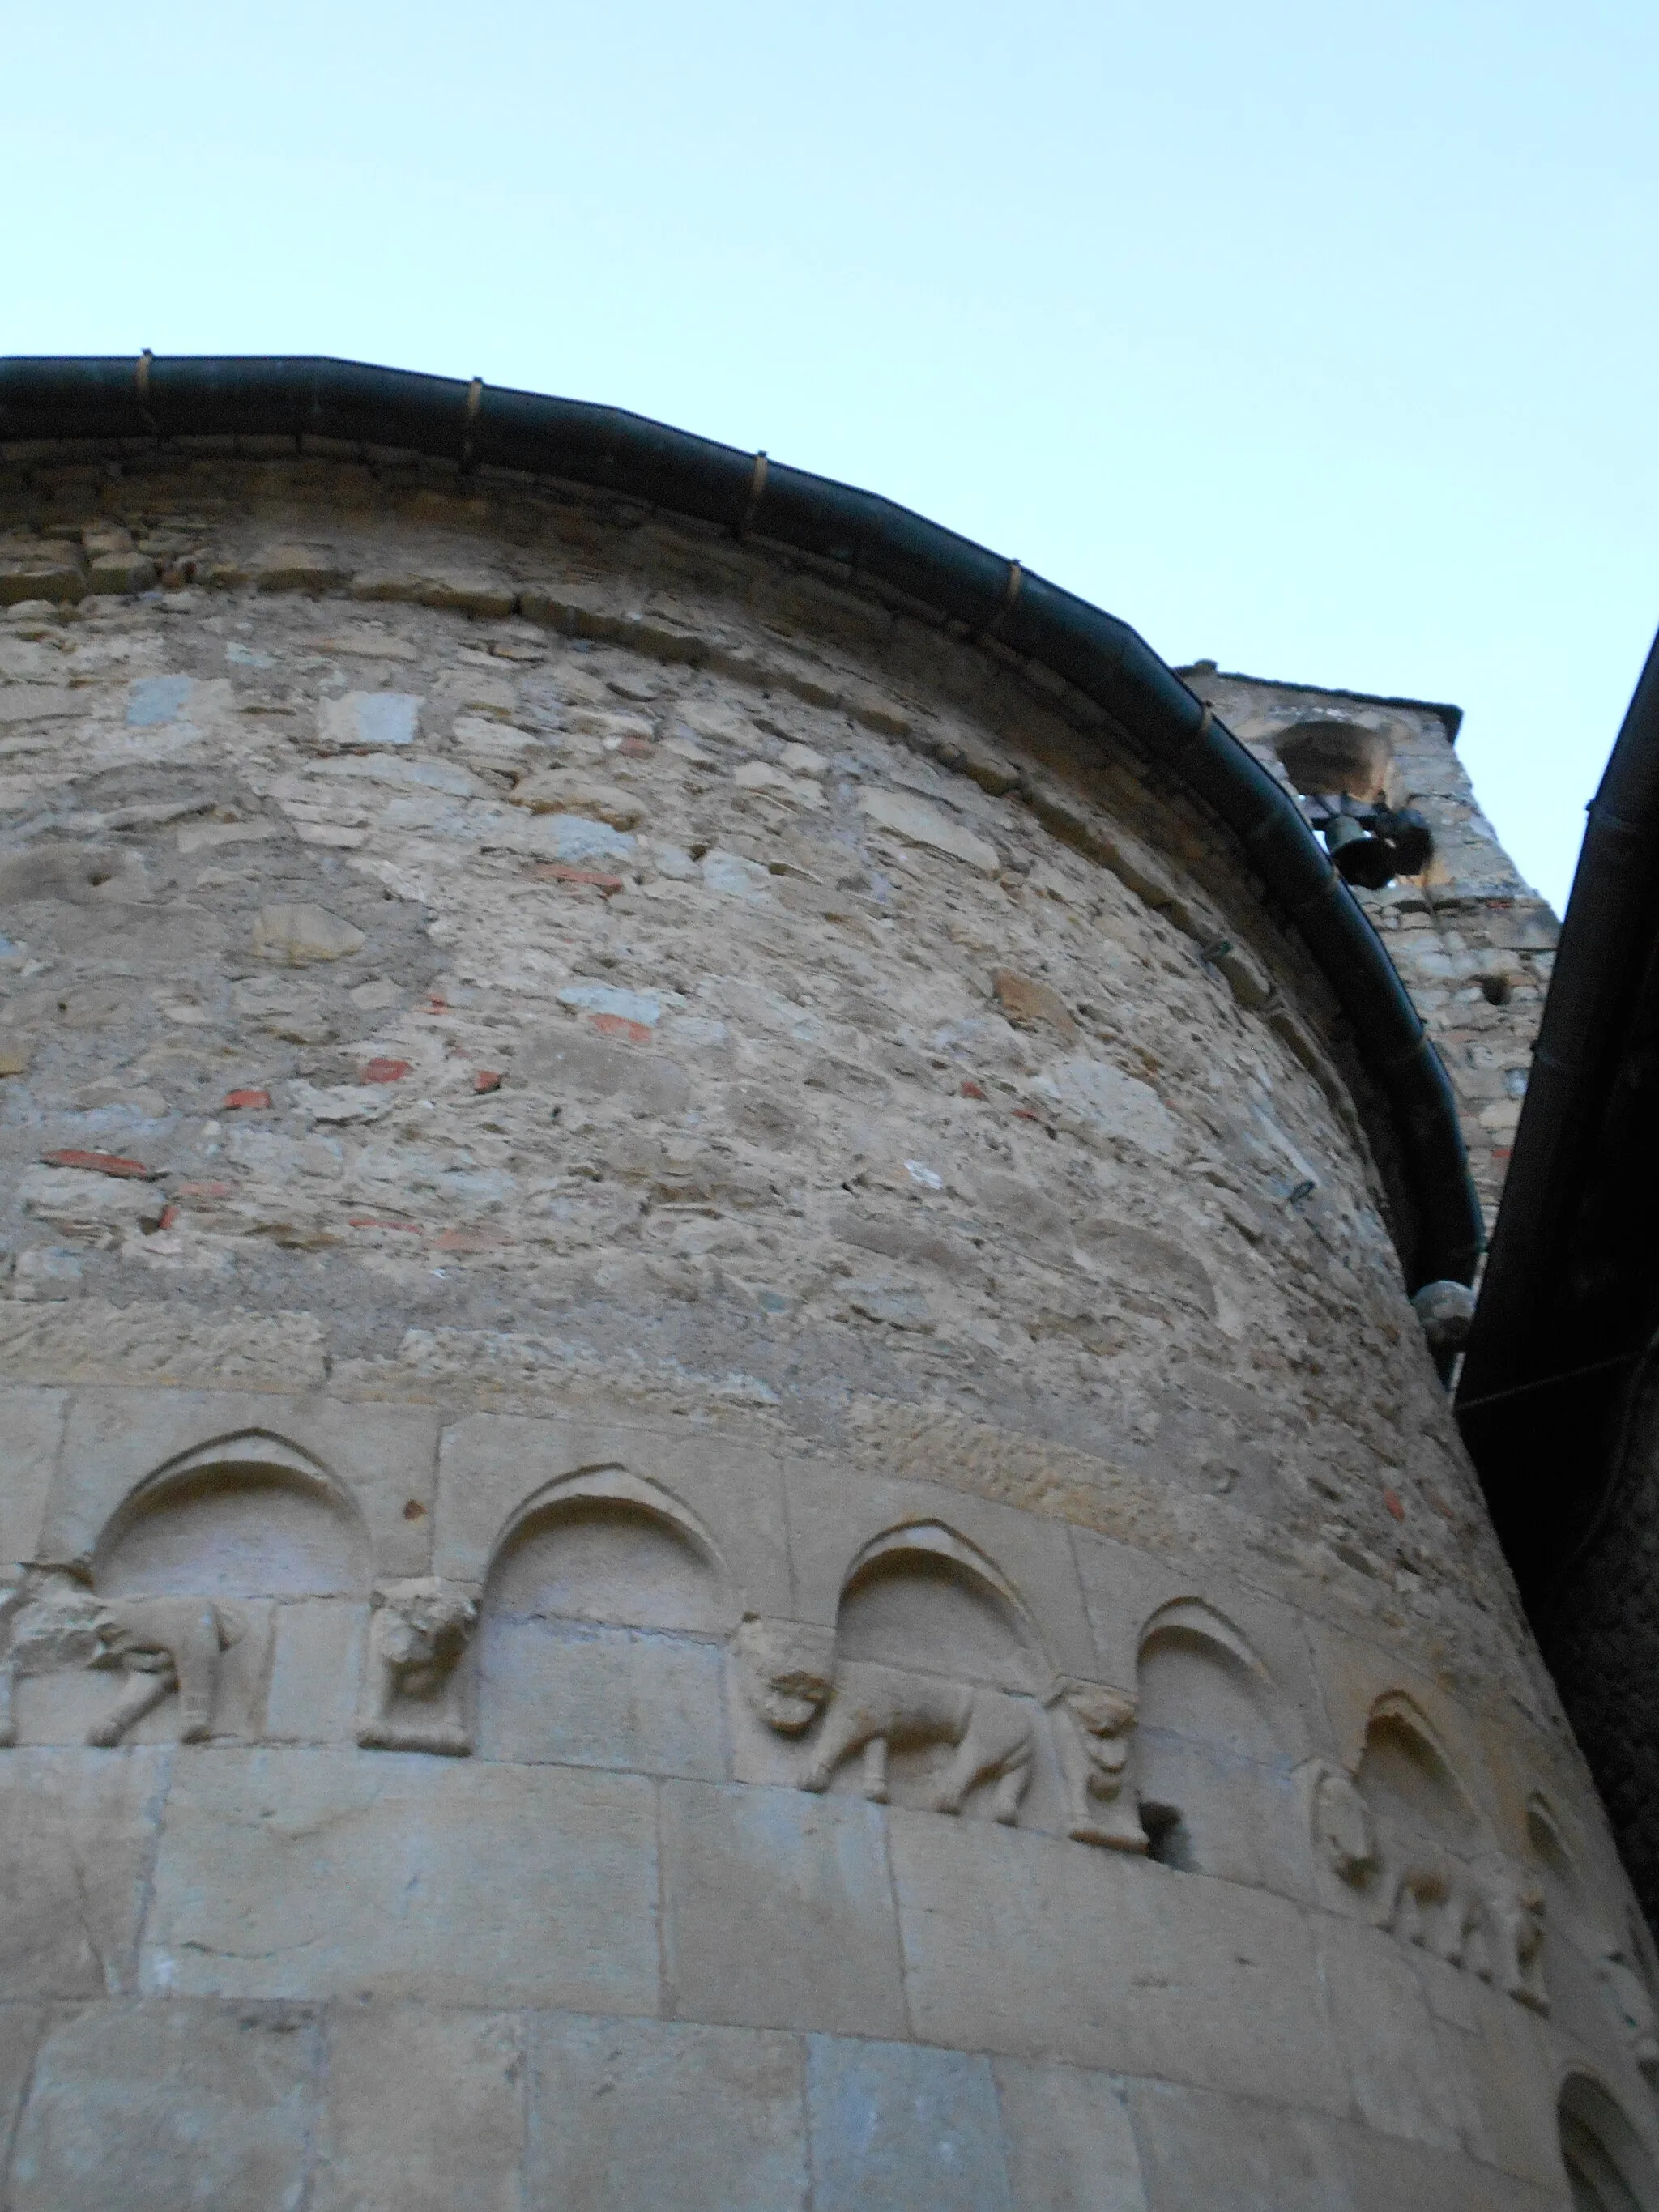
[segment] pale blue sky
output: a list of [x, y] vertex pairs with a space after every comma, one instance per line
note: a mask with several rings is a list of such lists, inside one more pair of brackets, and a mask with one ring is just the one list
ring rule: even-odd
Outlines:
[[1478, 790], [1524, 870], [1559, 904], [1590, 793], [1659, 615], [1656, 408], [1659, 10], [1638, 0], [1406, 0], [1385, 8], [1328, 0], [1200, 0], [781, 5], [364, 4], [364, 0], [135, 9], [86, 0], [69, 13], [0, 0], [0, 352], [327, 352], [613, 402], [885, 492], [1079, 590], [1135, 624], [1168, 659], [1460, 702]]

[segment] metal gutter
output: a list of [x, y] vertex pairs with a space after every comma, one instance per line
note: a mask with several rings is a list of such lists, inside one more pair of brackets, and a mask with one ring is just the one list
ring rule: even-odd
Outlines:
[[1283, 906], [1352, 1021], [1358, 1054], [1392, 1110], [1406, 1184], [1419, 1217], [1401, 1259], [1409, 1290], [1436, 1279], [1473, 1280], [1483, 1236], [1449, 1080], [1384, 948], [1291, 798], [1127, 625], [1001, 556], [880, 497], [608, 407], [320, 357], [152, 357], [12, 358], [0, 362], [0, 447], [70, 439], [144, 447], [182, 439], [293, 436], [416, 452], [471, 468], [496, 467], [604, 489], [838, 563], [1055, 672], [1103, 708], [1231, 827], [1270, 892]]

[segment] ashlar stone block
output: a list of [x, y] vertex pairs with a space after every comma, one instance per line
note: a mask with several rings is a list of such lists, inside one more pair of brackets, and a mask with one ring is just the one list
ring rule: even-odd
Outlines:
[[[1351, 2191], [1339, 2131], [1332, 2122], [1305, 2112], [1144, 2078], [1129, 2082], [1129, 2100], [1145, 2172], [1148, 2212], [1359, 2212]], [[1409, 2197], [1395, 2200], [1393, 2212], [1403, 2212]]]
[[215, 2212], [270, 2212], [301, 2203], [316, 2104], [317, 2033], [307, 2019], [286, 2009], [198, 2003], [97, 2005], [56, 2028], [41, 2047], [14, 2150], [9, 2203], [22, 2212], [178, 2212], [182, 2203], [213, 2207]]
[[581, 2208], [584, 2212], [801, 2212], [809, 2202], [800, 2045], [793, 2036], [718, 2027], [547, 2014], [533, 2021], [527, 2203], [537, 2208]]
[[732, 1618], [745, 1607], [766, 1613], [788, 1612], [788, 1579], [781, 1480], [775, 1462], [762, 1454], [714, 1440], [647, 1427], [478, 1414], [447, 1428], [442, 1439], [433, 1556], [434, 1571], [464, 1583], [483, 1582], [504, 1531], [532, 1501], [611, 1496], [648, 1513], [655, 1504], [671, 1517], [679, 1513], [703, 1532], [720, 1559]]
[[83, 1748], [15, 1748], [0, 1752], [0, 1987], [6, 1998], [100, 1996], [131, 1988], [144, 1890], [173, 1753], [149, 1748], [98, 1753]]
[[353, 2002], [333, 2008], [326, 2023], [324, 2109], [310, 2212], [368, 2212], [368, 2208], [397, 2208], [397, 2212], [520, 2212], [525, 2127], [524, 2063], [521, 2024], [513, 2016], [457, 2008]]
[[1372, 2129], [1450, 2150], [1462, 2149], [1457, 2103], [1436, 2037], [1435, 2025], [1409, 1954], [1390, 1933], [1322, 1914], [1318, 1929], [1319, 1957], [1332, 2018], [1354, 2083], [1359, 2117]]
[[0, 1389], [0, 1571], [38, 1558], [41, 1523], [64, 1424], [67, 1394], [55, 1390], [15, 1387]]
[[556, 1767], [511, 1766], [394, 1753], [368, 1758], [355, 1751], [222, 1750], [181, 1765], [164, 1826], [142, 1965], [143, 1985], [150, 1991], [295, 1998], [362, 1994], [489, 2005], [568, 2004], [632, 2013], [655, 2012], [658, 2000], [656, 1823], [651, 1784], [635, 1778]]
[[858, 1800], [811, 1796], [795, 1790], [667, 1783], [663, 1785], [662, 1834], [665, 1961], [672, 2008], [681, 2016], [707, 2021], [895, 2037], [907, 2033], [898, 1940], [881, 1809]]
[[903, 2206], [906, 2212], [1016, 2212], [1003, 2150], [1001, 2120], [990, 2063], [983, 2057], [961, 2051], [813, 2035], [808, 2044], [807, 2090], [815, 2212], [868, 2212], [872, 2206]]
[[993, 2065], [1002, 2116], [1012, 2197], [1017, 2212], [1147, 2212], [1140, 2166], [1123, 2085], [1111, 2076], [1060, 2064], [1031, 2064], [1000, 2057]]
[[1092, 1680], [1099, 1672], [1067, 1530], [1063, 1523], [931, 1484], [896, 1480], [814, 1467], [791, 1470], [787, 1486], [795, 1619], [833, 1623], [848, 1573], [863, 1552], [881, 1539], [902, 1542], [903, 1530], [939, 1525], [964, 1540], [963, 1559], [979, 1558], [1020, 1601], [1048, 1668]]
[[482, 1633], [475, 1661], [479, 1753], [488, 1759], [590, 1765], [721, 1782], [727, 1778], [721, 1694], [722, 1650], [716, 1639], [648, 1632], [586, 1622], [532, 1619], [491, 1620]]
[[296, 1449], [336, 1478], [359, 1510], [368, 1528], [374, 1572], [388, 1577], [423, 1574], [428, 1570], [436, 1463], [437, 1418], [424, 1407], [361, 1406], [311, 1393], [302, 1396], [170, 1389], [113, 1389], [78, 1392], [70, 1409], [58, 1475], [50, 1496], [42, 1540], [45, 1556], [62, 1559], [89, 1556], [110, 1517], [132, 1491], [158, 1469], [226, 1439], [249, 1439], [228, 1454], [228, 1464], [257, 1457], [261, 1435]]
[[1349, 2108], [1350, 2089], [1330, 2038], [1310, 1935], [1301, 1912], [1284, 1899], [1018, 1829], [894, 1810], [890, 1844], [904, 1945], [908, 2001], [917, 2033], [940, 2044], [1118, 2071], [1143, 2070], [1339, 2113]]

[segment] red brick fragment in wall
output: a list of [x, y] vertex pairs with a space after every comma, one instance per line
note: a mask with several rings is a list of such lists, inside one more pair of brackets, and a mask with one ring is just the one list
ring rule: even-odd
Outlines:
[[483, 1094], [496, 1091], [501, 1088], [503, 1079], [501, 1072], [492, 1070], [479, 1070], [475, 1073], [472, 1086], [475, 1093]]
[[222, 1111], [268, 1109], [272, 1103], [270, 1091], [261, 1088], [234, 1089], [226, 1095]]
[[44, 1164], [55, 1167], [82, 1170], [126, 1179], [154, 1180], [160, 1171], [137, 1160], [102, 1152], [66, 1148], [42, 1155]]
[[624, 879], [603, 871], [555, 862], [538, 863], [532, 872], [539, 878], [574, 886], [587, 886], [599, 889], [607, 898], [625, 889]]
[[959, 1096], [984, 1103], [988, 1100], [988, 1095], [981, 1086], [971, 1080], [964, 1080], [960, 1086]]
[[364, 1084], [388, 1084], [402, 1080], [411, 1073], [411, 1064], [404, 1060], [377, 1057], [370, 1060], [362, 1070], [360, 1079]]
[[617, 1036], [629, 1042], [642, 1043], [650, 1042], [652, 1031], [649, 1026], [617, 1015], [601, 1013], [592, 1016], [592, 1026], [601, 1033]]
[[221, 1200], [234, 1195], [236, 1186], [226, 1182], [187, 1182], [178, 1186], [177, 1195], [179, 1199], [194, 1198]]
[[649, 757], [653, 749], [651, 740], [629, 736], [620, 741], [618, 750], [623, 757], [635, 758]]
[[1390, 1487], [1385, 1487], [1382, 1493], [1383, 1502], [1387, 1510], [1396, 1521], [1402, 1522], [1406, 1516], [1406, 1511], [1402, 1502], [1396, 1492]]

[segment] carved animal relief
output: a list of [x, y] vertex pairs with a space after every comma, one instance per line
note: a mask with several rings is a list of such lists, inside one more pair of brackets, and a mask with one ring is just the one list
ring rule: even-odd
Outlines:
[[15, 1686], [20, 1678], [77, 1666], [119, 1672], [126, 1682], [111, 1711], [89, 1728], [87, 1741], [94, 1747], [112, 1747], [140, 1720], [175, 1695], [179, 1700], [179, 1741], [203, 1741], [210, 1735], [221, 1657], [245, 1632], [243, 1622], [231, 1609], [206, 1600], [179, 1597], [100, 1599], [64, 1572], [37, 1570], [11, 1607], [4, 1671], [0, 1676], [0, 1745], [16, 1741]]
[[734, 1644], [746, 1692], [759, 1717], [781, 1735], [803, 1737], [816, 1726], [797, 1778], [803, 1790], [823, 1792], [846, 1760], [860, 1759], [863, 1796], [873, 1803], [889, 1802], [889, 1760], [892, 1753], [941, 1747], [951, 1753], [932, 1784], [928, 1809], [957, 1815], [975, 1789], [988, 1788], [992, 1816], [1005, 1826], [1016, 1823], [1036, 1765], [1044, 1726], [1053, 1725], [1069, 1800], [1068, 1832], [1078, 1840], [1142, 1852], [1147, 1842], [1124, 1785], [1135, 1709], [1129, 1699], [1093, 1686], [1071, 1685], [1044, 1705], [986, 1684], [955, 1680], [871, 1660], [837, 1657], [831, 1631], [749, 1617], [740, 1625]]
[[1465, 1859], [1440, 1839], [1374, 1810], [1349, 1775], [1327, 1769], [1314, 1790], [1315, 1839], [1328, 1864], [1364, 1904], [1374, 1925], [1476, 1975], [1540, 2012], [1549, 2009], [1542, 1973], [1544, 1893], [1533, 1872], [1495, 1850]]
[[478, 1617], [477, 1601], [465, 1591], [438, 1577], [400, 1580], [383, 1585], [375, 1592], [369, 1635], [369, 1650], [357, 1740], [362, 1747], [462, 1756], [471, 1752], [471, 1736], [453, 1709], [456, 1667]]

